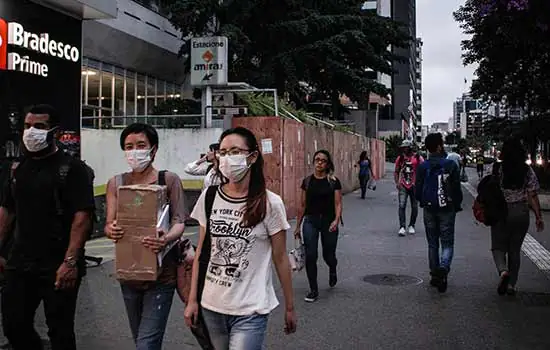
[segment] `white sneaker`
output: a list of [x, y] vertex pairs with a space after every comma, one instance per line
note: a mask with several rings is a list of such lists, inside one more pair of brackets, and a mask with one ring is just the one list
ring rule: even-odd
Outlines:
[[416, 233], [415, 228], [413, 226], [409, 226], [408, 231], [408, 233], [412, 235]]
[[398, 235], [402, 237], [406, 235], [406, 232], [405, 227], [401, 227], [399, 231], [398, 230]]

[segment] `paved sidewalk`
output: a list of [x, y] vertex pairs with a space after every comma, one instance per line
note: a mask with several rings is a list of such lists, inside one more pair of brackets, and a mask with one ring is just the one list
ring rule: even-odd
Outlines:
[[[530, 350], [550, 348], [550, 334], [545, 320], [550, 319], [550, 296], [546, 294], [550, 289], [550, 282], [528, 258], [524, 259], [519, 283], [520, 293], [517, 298], [499, 297], [496, 293], [497, 275], [490, 255], [488, 229], [476, 224], [471, 213], [472, 197], [465, 191], [465, 211], [459, 214], [457, 222], [455, 256], [447, 293], [441, 294], [428, 285], [427, 252], [421, 213], [418, 222], [416, 235], [401, 238], [397, 236], [397, 195], [389, 172], [386, 179], [379, 181], [377, 191], [368, 193], [367, 201], [360, 200], [357, 194], [346, 195], [344, 201], [344, 225], [338, 247], [339, 269], [339, 284], [333, 289], [328, 289], [328, 271], [323, 262], [319, 261], [320, 297], [317, 303], [309, 304], [302, 301], [308, 287], [304, 271], [293, 275], [299, 327], [295, 335], [287, 336], [283, 334], [283, 307], [277, 308], [270, 319], [268, 336], [266, 341], [267, 349], [280, 350], [313, 350], [422, 349], [453, 350], [469, 349]], [[77, 330], [79, 350], [134, 350], [118, 284], [112, 276], [113, 262], [108, 262], [102, 266], [91, 269], [82, 287], [77, 318]], [[199, 349], [183, 322], [183, 304], [176, 298], [172, 309], [164, 349]], [[366, 275], [383, 275], [378, 285], [363, 281]], [[41, 325], [43, 321], [41, 314], [36, 320]], [[281, 290], [277, 288], [278, 297], [282, 300]], [[45, 327], [41, 326], [40, 331], [45, 335]], [[98, 246], [106, 243], [92, 242]], [[293, 244], [289, 234], [289, 246]]]

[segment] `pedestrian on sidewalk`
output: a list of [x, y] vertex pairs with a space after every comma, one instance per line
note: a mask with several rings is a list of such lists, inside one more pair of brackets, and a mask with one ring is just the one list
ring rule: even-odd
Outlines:
[[419, 166], [416, 181], [416, 194], [423, 211], [424, 222], [428, 246], [429, 267], [432, 278], [430, 284], [438, 288], [439, 292], [445, 292], [447, 288], [447, 277], [450, 271], [454, 248], [455, 219], [457, 212], [462, 210], [462, 203], [463, 197], [458, 166], [453, 160], [448, 159], [444, 149], [443, 137], [439, 132], [427, 136], [424, 142], [429, 153], [428, 160]]
[[204, 176], [203, 186], [203, 190], [211, 186], [220, 184], [220, 180], [217, 173], [218, 162], [215, 156], [216, 153], [219, 149], [219, 143], [214, 143], [209, 146], [209, 152], [198, 160], [187, 164], [184, 170], [187, 174], [198, 176]]
[[[185, 322], [191, 328], [202, 313], [215, 350], [260, 350], [264, 341], [269, 315], [278, 305], [272, 279], [272, 264], [274, 264], [285, 297], [285, 330], [286, 334], [295, 332], [296, 326], [290, 265], [286, 249], [286, 232], [290, 227], [287, 221], [285, 206], [280, 197], [267, 189], [263, 169], [264, 161], [256, 138], [252, 132], [244, 128], [233, 128], [225, 131], [220, 138], [220, 149], [217, 154], [222, 182], [222, 186], [212, 186], [201, 194], [191, 215], [200, 225], [200, 236], [193, 266], [192, 280], [188, 303], [185, 310]], [[208, 267], [203, 280], [199, 280], [200, 272], [199, 265], [207, 255]], [[200, 295], [201, 284], [205, 285]]]
[[301, 187], [301, 207], [298, 212], [298, 219], [295, 234], [296, 239], [302, 236], [305, 248], [306, 258], [306, 273], [308, 278], [310, 289], [305, 298], [305, 302], [315, 302], [318, 297], [317, 265], [319, 236], [321, 240], [323, 258], [329, 268], [329, 286], [334, 287], [337, 282], [337, 265], [336, 250], [338, 239], [338, 227], [341, 222], [342, 208], [342, 187], [340, 181], [334, 174], [334, 165], [330, 153], [325, 150], [319, 150], [314, 155], [314, 173], [303, 180]]
[[478, 175], [478, 179], [481, 180], [484, 176], [485, 159], [482, 153], [482, 151], [480, 151], [480, 152], [476, 157], [477, 171]]
[[359, 160], [355, 166], [359, 168], [359, 180], [361, 192], [361, 199], [365, 199], [368, 184], [373, 173], [372, 170], [372, 162], [368, 156], [366, 151], [362, 151], [360, 155]]
[[501, 162], [495, 163], [493, 173], [499, 178], [503, 194], [507, 204], [507, 214], [505, 219], [500, 221], [491, 228], [492, 255], [500, 277], [500, 281], [497, 289], [498, 295], [515, 295], [521, 258], [521, 247], [529, 226], [529, 203], [535, 214], [537, 231], [541, 232], [544, 228], [544, 223], [541, 214], [541, 210], [537, 192], [540, 188], [538, 180], [531, 166], [526, 164], [526, 152], [519, 139], [512, 139], [504, 142], [501, 154]]
[[[398, 193], [398, 199], [399, 205], [398, 209], [399, 227], [398, 235], [404, 237], [407, 233], [411, 234], [415, 234], [415, 226], [418, 214], [418, 204], [415, 192], [415, 182], [418, 166], [425, 160], [418, 153], [413, 151], [412, 142], [408, 140], [404, 140], [400, 147], [400, 154], [396, 160], [395, 166], [394, 179]], [[406, 227], [406, 214], [407, 200], [410, 200], [411, 206], [411, 214], [408, 229]]]
[[2, 292], [2, 326], [12, 348], [16, 350], [26, 350], [43, 349], [42, 340], [34, 328], [35, 313], [39, 305], [43, 303], [50, 342], [53, 350], [76, 350], [74, 322], [78, 291], [85, 272], [84, 246], [89, 234], [94, 206], [93, 187], [89, 180], [86, 165], [57, 148], [56, 141], [59, 131], [60, 119], [54, 108], [48, 105], [39, 105], [31, 108], [25, 117], [23, 137], [24, 157], [13, 171], [11, 180], [5, 185], [0, 206], [0, 245], [7, 242], [10, 226], [15, 220], [16, 230], [8, 261], [0, 257], [0, 269], [6, 272], [6, 284]]
[[[159, 139], [157, 131], [150, 125], [139, 123], [135, 123], [126, 127], [122, 132], [120, 138], [120, 147], [124, 152], [131, 172], [116, 175], [108, 181], [106, 198], [107, 214], [105, 229], [106, 236], [116, 243], [123, 237], [124, 231], [116, 224], [117, 210], [117, 188], [124, 185], [155, 184], [167, 186], [167, 195], [170, 205], [170, 230], [143, 239], [142, 244], [156, 253], [160, 252], [170, 243], [179, 239], [184, 231], [185, 210], [183, 189], [180, 178], [177, 174], [167, 171], [159, 171], [153, 165], [159, 146]], [[161, 350], [167, 322], [171, 307], [177, 279], [177, 249], [171, 249], [164, 258], [159, 276], [155, 282], [131, 281], [120, 281], [121, 289], [128, 317], [131, 332], [137, 350]]]

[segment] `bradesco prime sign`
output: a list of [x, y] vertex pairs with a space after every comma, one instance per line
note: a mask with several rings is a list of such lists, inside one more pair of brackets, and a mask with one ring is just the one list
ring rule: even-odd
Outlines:
[[40, 61], [40, 56], [33, 53], [45, 55], [77, 63], [80, 58], [80, 52], [78, 48], [50, 38], [50, 33], [33, 33], [25, 30], [22, 24], [15, 22], [10, 22], [0, 19], [0, 69], [23, 72], [44, 77], [48, 77], [49, 71], [48, 65]]
[[191, 85], [196, 86], [215, 86], [226, 85], [228, 81], [228, 66], [227, 62], [228, 52], [228, 38], [219, 36], [221, 37], [213, 37], [191, 38]]

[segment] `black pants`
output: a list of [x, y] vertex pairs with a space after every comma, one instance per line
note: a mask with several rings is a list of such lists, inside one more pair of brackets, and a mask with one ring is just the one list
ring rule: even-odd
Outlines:
[[322, 250], [322, 255], [324, 260], [329, 267], [329, 273], [335, 273], [337, 265], [336, 251], [338, 238], [338, 230], [330, 233], [329, 228], [332, 220], [326, 218], [313, 216], [305, 216], [302, 231], [306, 257], [306, 271], [311, 291], [318, 291], [317, 270], [318, 246], [319, 237], [321, 238]]
[[6, 275], [6, 284], [2, 292], [1, 304], [2, 308], [2, 324], [4, 333], [14, 350], [42, 350], [43, 346], [40, 338], [34, 327], [34, 320], [37, 308], [43, 302], [50, 341], [52, 350], [76, 350], [76, 343], [74, 329], [74, 321], [78, 291], [80, 280], [76, 288], [69, 290], [55, 290], [53, 273], [46, 277], [38, 273], [8, 271]]
[[368, 183], [370, 179], [370, 177], [367, 173], [367, 175], [359, 175], [359, 179], [361, 191], [361, 198], [364, 199], [366, 194], [367, 188]]

